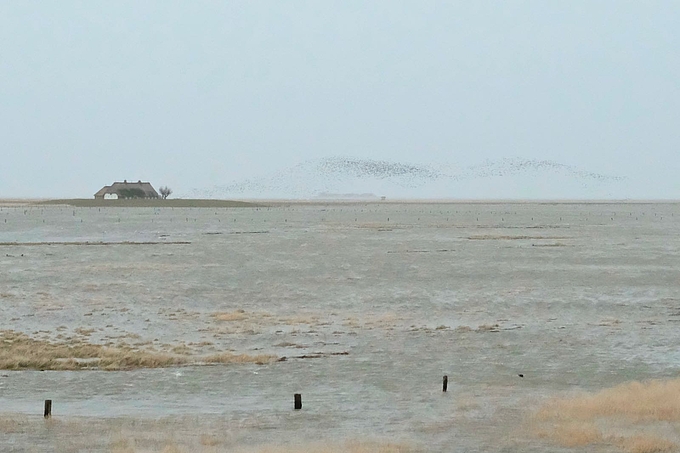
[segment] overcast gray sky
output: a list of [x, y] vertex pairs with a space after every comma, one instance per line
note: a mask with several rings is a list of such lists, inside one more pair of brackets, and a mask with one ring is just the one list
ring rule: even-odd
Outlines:
[[260, 176], [316, 157], [347, 156], [408, 162], [465, 165], [506, 157], [552, 160], [593, 172], [629, 177], [633, 193], [643, 197], [680, 198], [680, 2], [628, 1], [308, 1], [64, 1], [2, 1], [0, 5], [0, 197], [89, 197], [103, 185], [123, 178], [170, 185], [178, 192]]

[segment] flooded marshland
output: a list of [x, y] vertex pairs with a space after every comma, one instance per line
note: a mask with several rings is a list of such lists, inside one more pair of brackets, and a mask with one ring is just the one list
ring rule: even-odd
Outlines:
[[[600, 436], [575, 445], [546, 429], [536, 415], [551, 398], [569, 398], [582, 392], [595, 393], [630, 381], [673, 380], [680, 369], [680, 205], [659, 203], [513, 203], [336, 203], [275, 205], [252, 208], [111, 208], [26, 205], [0, 208], [0, 329], [2, 336], [0, 383], [0, 451], [263, 451], [456, 451], [670, 451], [680, 445], [680, 403], [674, 416], [637, 420], [603, 415], [574, 431], [598, 430]], [[43, 399], [53, 399], [53, 419], [42, 420]], [[646, 450], [629, 440], [641, 437], [659, 441]], [[302, 393], [303, 410], [293, 411], [293, 393]], [[442, 393], [442, 376], [448, 375], [448, 392]]]

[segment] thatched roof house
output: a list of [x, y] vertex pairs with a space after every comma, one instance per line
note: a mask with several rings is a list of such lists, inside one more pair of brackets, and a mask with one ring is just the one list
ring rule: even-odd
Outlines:
[[121, 199], [126, 198], [159, 198], [159, 195], [149, 182], [143, 182], [140, 180], [137, 182], [129, 182], [126, 180], [122, 182], [115, 182], [109, 186], [105, 186], [96, 193], [94, 195], [95, 199], [112, 198], [117, 198]]

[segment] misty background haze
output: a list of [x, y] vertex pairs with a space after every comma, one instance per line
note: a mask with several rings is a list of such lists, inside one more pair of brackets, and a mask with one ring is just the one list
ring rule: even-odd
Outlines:
[[[390, 196], [526, 198], [680, 198], [680, 76], [680, 2], [577, 1], [573, 2], [362, 2], [358, 1], [288, 2], [171, 2], [150, 0], [107, 2], [1, 2], [0, 7], [0, 197], [89, 197], [102, 186], [117, 180], [145, 180], [172, 187], [177, 196], [257, 196], [254, 192], [227, 190], [258, 182], [269, 187], [262, 195], [294, 196], [295, 182], [266, 183], [287, 174], [310, 180], [300, 197], [322, 190], [373, 192]], [[320, 163], [344, 158], [447, 169], [451, 175], [470, 175], [408, 185], [390, 179], [349, 177], [329, 188], [325, 175], [313, 173]], [[506, 162], [549, 162], [547, 167], [507, 173]], [[501, 172], [476, 175], [469, 169], [495, 165]]]

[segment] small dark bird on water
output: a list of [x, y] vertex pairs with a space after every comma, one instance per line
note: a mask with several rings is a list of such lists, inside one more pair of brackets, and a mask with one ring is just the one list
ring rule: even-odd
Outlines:
[[519, 377], [522, 378], [525, 376], [522, 374], [518, 374]]

